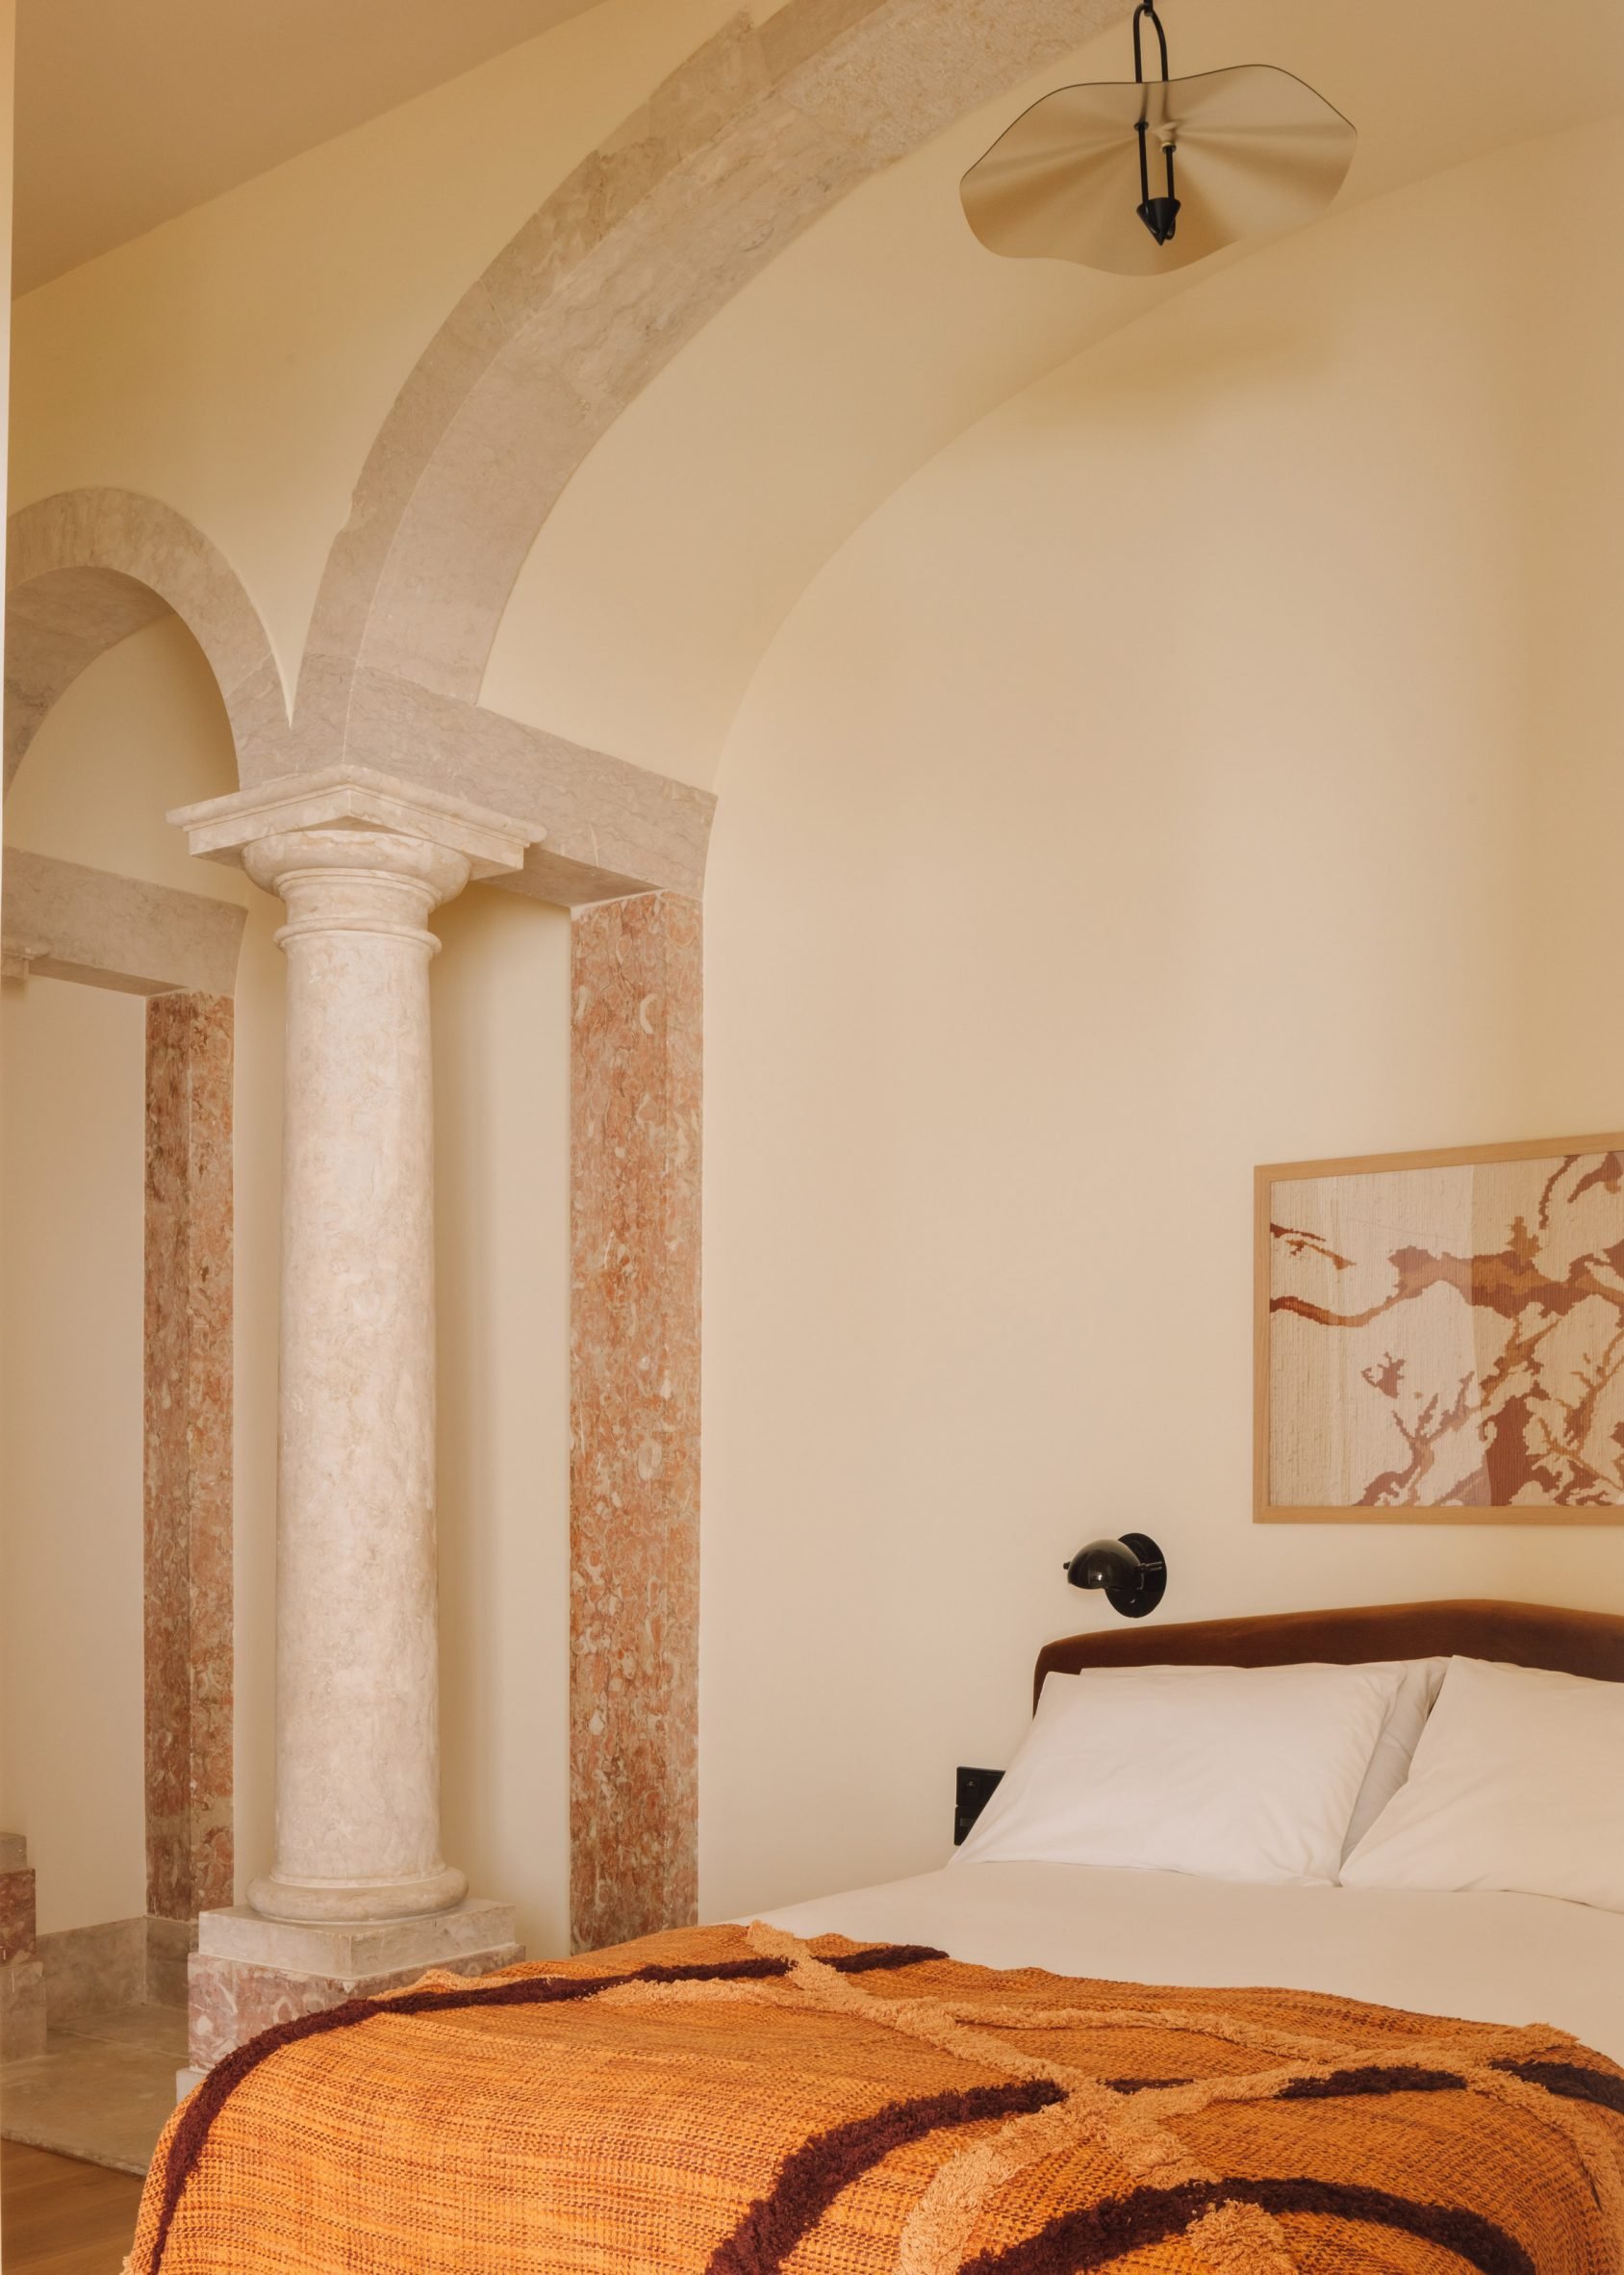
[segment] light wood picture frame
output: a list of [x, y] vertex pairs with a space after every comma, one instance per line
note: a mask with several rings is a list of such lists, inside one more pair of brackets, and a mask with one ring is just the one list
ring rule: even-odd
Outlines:
[[1267, 1164], [1256, 1170], [1255, 1521], [1624, 1524], [1624, 1133], [1508, 1144]]

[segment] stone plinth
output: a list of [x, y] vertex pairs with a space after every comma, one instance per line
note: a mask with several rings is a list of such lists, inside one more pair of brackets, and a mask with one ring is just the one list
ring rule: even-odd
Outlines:
[[46, 2010], [43, 1965], [37, 1949], [35, 1872], [27, 1864], [25, 1840], [19, 1834], [0, 1833], [0, 2059], [11, 2060], [42, 2053], [45, 2047]]
[[46, 2006], [43, 1964], [36, 1955], [20, 1956], [0, 1966], [0, 2060], [11, 2061], [44, 2053], [46, 2045]]
[[36, 1931], [35, 1875], [32, 1869], [20, 1865], [0, 1873], [0, 1964], [8, 1964], [18, 1956], [34, 1956]]
[[525, 1955], [515, 1936], [512, 1905], [468, 1898], [447, 1911], [412, 1920], [318, 1926], [267, 1920], [246, 1905], [204, 1913], [199, 1922], [199, 1948], [190, 1960], [190, 2057], [193, 2073], [201, 2073], [258, 2032], [343, 2002], [406, 1987], [433, 1968], [476, 1977], [515, 1963]]

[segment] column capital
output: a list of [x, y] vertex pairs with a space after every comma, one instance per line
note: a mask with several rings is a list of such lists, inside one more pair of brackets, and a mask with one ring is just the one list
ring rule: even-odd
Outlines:
[[166, 818], [186, 831], [192, 855], [259, 869], [268, 865], [265, 856], [251, 864], [249, 849], [264, 846], [274, 860], [266, 840], [285, 840], [292, 860], [296, 839], [308, 832], [314, 845], [345, 829], [401, 837], [464, 858], [470, 878], [494, 877], [521, 867], [526, 848], [546, 835], [541, 829], [444, 792], [361, 766], [340, 765], [306, 774], [280, 777], [238, 793], [173, 810]]

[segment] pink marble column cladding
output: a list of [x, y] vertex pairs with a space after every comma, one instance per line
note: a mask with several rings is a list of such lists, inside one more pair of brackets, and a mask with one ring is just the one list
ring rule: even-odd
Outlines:
[[232, 1159], [233, 1005], [229, 997], [193, 991], [155, 995], [147, 1006], [145, 1208], [144, 1557], [145, 1797], [148, 1914], [182, 1923], [206, 1907], [231, 1904], [233, 1891]]
[[17, 1957], [34, 1955], [36, 1915], [35, 1873], [26, 1863], [26, 1848], [18, 1836], [7, 1835], [8, 1853], [0, 1860], [0, 1966]]
[[45, 2047], [46, 2012], [42, 1962], [37, 1951], [36, 1927], [35, 1872], [27, 1865], [26, 1843], [20, 1835], [0, 1832], [0, 2059], [12, 2060], [42, 2053]]
[[700, 1276], [701, 926], [699, 904], [682, 895], [653, 894], [579, 908], [572, 918], [571, 1222], [571, 1904], [573, 1947], [586, 1950], [695, 1920], [698, 1901], [697, 1817]]

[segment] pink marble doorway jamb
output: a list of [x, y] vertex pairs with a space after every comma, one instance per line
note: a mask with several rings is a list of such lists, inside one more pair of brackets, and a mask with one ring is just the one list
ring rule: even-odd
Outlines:
[[695, 1920], [698, 1901], [697, 1820], [700, 1262], [701, 934], [699, 904], [682, 895], [657, 893], [578, 908], [572, 917], [571, 1199], [571, 1904], [572, 1947], [585, 1950]]
[[147, 1006], [145, 1224], [144, 1498], [145, 1805], [149, 1916], [180, 1921], [233, 1901], [232, 1115], [233, 1006], [229, 997], [194, 992], [155, 995]]

